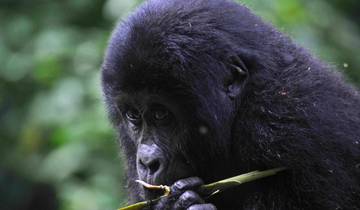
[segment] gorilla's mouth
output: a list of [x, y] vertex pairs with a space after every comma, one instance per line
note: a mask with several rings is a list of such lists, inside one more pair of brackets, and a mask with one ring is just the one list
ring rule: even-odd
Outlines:
[[158, 198], [163, 195], [164, 192], [160, 190], [153, 190], [147, 189], [143, 187], [144, 191], [144, 195], [146, 200], [150, 200]]

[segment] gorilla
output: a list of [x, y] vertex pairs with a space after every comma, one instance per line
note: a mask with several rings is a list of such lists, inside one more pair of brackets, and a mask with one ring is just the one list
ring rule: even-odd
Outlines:
[[[146, 190], [134, 180], [140, 179], [151, 184], [171, 186], [172, 194], [152, 203], [150, 209], [232, 210], [249, 209], [255, 210], [270, 209], [276, 210], [325, 209], [360, 209], [360, 95], [358, 90], [349, 84], [330, 66], [313, 57], [308, 51], [292, 42], [289, 38], [255, 15], [245, 7], [229, 0], [148, 0], [114, 29], [102, 66], [102, 88], [109, 116], [119, 136], [121, 147], [126, 164], [129, 204], [158, 197], [160, 193]], [[287, 167], [286, 171], [274, 176], [247, 184], [209, 196], [199, 191], [199, 186], [250, 171], [268, 169], [276, 167]]]

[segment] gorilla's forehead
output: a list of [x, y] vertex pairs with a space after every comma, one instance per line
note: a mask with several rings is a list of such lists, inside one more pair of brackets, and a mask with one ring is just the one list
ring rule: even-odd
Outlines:
[[123, 77], [118, 79], [119, 88], [125, 92], [130, 93], [140, 93], [148, 92], [154, 94], [159, 94], [174, 93], [185, 90], [190, 88], [187, 82], [183, 80], [175, 75], [161, 71], [149, 69], [144, 69], [140, 68], [132, 71], [124, 70]]
[[146, 89], [140, 91], [122, 92], [121, 92], [117, 98], [119, 104], [126, 103], [124, 104], [133, 105], [139, 107], [145, 107], [149, 105], [156, 104], [160, 104], [165, 105], [168, 107], [174, 107], [175, 103], [172, 103], [172, 100], [160, 92], [153, 92]]

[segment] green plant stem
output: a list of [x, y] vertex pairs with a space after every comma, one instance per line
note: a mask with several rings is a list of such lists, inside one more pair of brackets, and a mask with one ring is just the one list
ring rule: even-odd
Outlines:
[[[212, 183], [201, 186], [199, 190], [203, 193], [211, 196], [212, 195], [222, 192], [224, 190], [249, 182], [259, 179], [274, 175], [281, 171], [285, 170], [285, 168], [276, 168], [272, 169], [263, 171], [254, 171], [226, 179]], [[154, 203], [155, 203], [163, 197], [169, 196], [167, 195], [154, 199], [137, 203], [118, 209], [119, 210], [140, 210]]]

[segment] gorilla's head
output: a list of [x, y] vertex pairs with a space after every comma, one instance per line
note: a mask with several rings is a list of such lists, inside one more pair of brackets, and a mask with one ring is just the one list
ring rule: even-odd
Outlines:
[[[239, 43], [235, 43], [236, 36], [231, 25], [238, 25], [239, 20], [234, 17], [235, 13], [249, 13], [246, 9], [239, 7], [234, 8], [230, 7], [233, 3], [218, 1], [213, 1], [211, 5], [203, 1], [188, 1], [177, 6], [176, 0], [160, 6], [155, 14], [153, 10], [156, 1], [144, 5], [125, 22], [121, 23], [114, 31], [103, 66], [103, 85], [106, 98], [110, 110], [110, 114], [122, 137], [122, 143], [131, 161], [136, 161], [136, 166], [138, 179], [144, 180], [150, 183], [169, 184], [180, 178], [197, 175], [207, 179], [212, 179], [213, 168], [219, 170], [230, 155], [232, 130], [248, 76], [248, 69], [244, 60], [239, 53]], [[223, 7], [227, 15], [217, 12], [209, 16], [209, 12], [217, 7]], [[193, 8], [194, 4], [204, 4], [204, 11]]]

